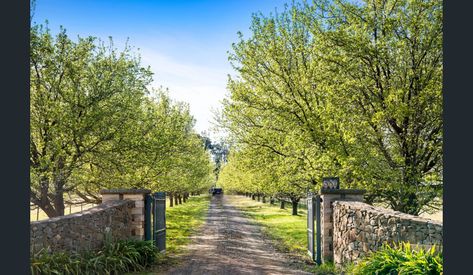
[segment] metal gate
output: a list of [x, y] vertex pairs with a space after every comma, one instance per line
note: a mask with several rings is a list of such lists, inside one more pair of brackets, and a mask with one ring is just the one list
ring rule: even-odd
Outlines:
[[153, 240], [156, 246], [160, 252], [165, 252], [166, 244], [166, 226], [165, 217], [166, 199], [165, 192], [157, 192], [153, 194], [146, 195], [145, 204], [145, 240]]
[[321, 264], [321, 249], [320, 232], [321, 234], [320, 225], [320, 201], [321, 203], [320, 195], [309, 194], [307, 197], [307, 232], [308, 252], [313, 261], [314, 261], [318, 264]]

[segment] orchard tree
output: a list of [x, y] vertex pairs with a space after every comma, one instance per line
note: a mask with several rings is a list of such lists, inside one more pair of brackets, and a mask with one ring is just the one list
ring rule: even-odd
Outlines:
[[53, 37], [48, 30], [38, 25], [31, 28], [31, 135], [30, 146], [31, 202], [41, 208], [50, 217], [64, 215], [65, 194], [78, 196], [85, 202], [100, 203], [99, 190], [105, 188], [147, 188], [159, 191], [165, 191], [185, 201], [189, 192], [206, 189], [212, 185], [211, 175], [213, 167], [209, 156], [193, 128], [195, 123], [186, 104], [172, 101], [165, 91], [147, 89], [152, 80], [150, 70], [141, 66], [139, 58], [133, 55], [129, 47], [119, 53], [110, 42], [107, 46], [93, 38], [79, 38], [77, 42], [70, 40], [63, 29], [57, 36]]
[[127, 129], [136, 122], [135, 111], [148, 91], [146, 87], [151, 81], [151, 73], [148, 69], [141, 67], [138, 59], [131, 54], [128, 48], [118, 53], [111, 44], [107, 46], [91, 37], [79, 38], [78, 42], [71, 41], [67, 36], [64, 29], [54, 38], [48, 30], [38, 25], [31, 28], [30, 71], [31, 78], [30, 103], [31, 120], [30, 125], [31, 132], [30, 147], [31, 201], [37, 205], [50, 217], [64, 215], [64, 193], [71, 191], [76, 187], [75, 183], [68, 181], [75, 169], [84, 165], [92, 155], [101, 154], [113, 147], [112, 142], [117, 136], [126, 137]]
[[355, 148], [349, 153], [358, 167], [356, 168], [368, 184], [371, 199], [384, 201], [390, 204], [393, 209], [412, 214], [418, 214], [427, 206], [432, 206], [441, 195], [443, 186], [441, 177], [442, 163], [442, 131], [443, 127], [442, 112], [442, 1], [408, 1], [370, 0], [361, 4], [344, 1], [315, 1], [313, 6], [306, 9], [305, 23], [310, 25], [313, 35], [322, 37], [316, 46], [323, 62], [326, 74], [323, 85], [330, 91], [332, 109], [347, 135], [356, 140]]
[[430, 206], [434, 206], [442, 191], [442, 113], [441, 94], [442, 62], [442, 11], [440, 1], [382, 1], [374, 0], [361, 3], [344, 1], [315, 1], [311, 4], [294, 5], [281, 13], [266, 17], [260, 14], [253, 16], [251, 37], [235, 43], [229, 58], [237, 73], [229, 82], [230, 96], [225, 100], [221, 125], [226, 128], [234, 142], [259, 153], [247, 155], [255, 164], [267, 151], [277, 156], [271, 166], [279, 182], [288, 187], [293, 186], [309, 189], [319, 186], [322, 176], [339, 175], [346, 187], [362, 187], [368, 189], [368, 202], [386, 202], [395, 210], [416, 214]]

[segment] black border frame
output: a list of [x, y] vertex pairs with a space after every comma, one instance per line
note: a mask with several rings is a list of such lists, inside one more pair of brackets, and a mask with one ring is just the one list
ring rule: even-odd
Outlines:
[[2, 150], [0, 151], [2, 172], [1, 176], [2, 190], [0, 194], [1, 212], [1, 241], [0, 258], [2, 262], [0, 269], [1, 274], [30, 274], [29, 245], [29, 33], [30, 5], [29, 1], [9, 1], [2, 3], [0, 21], [2, 28], [1, 50], [2, 56], [0, 66], [2, 104], [0, 112], [2, 131], [1, 138]]
[[[444, 274], [466, 274], [473, 269], [470, 263], [472, 243], [469, 206], [472, 200], [473, 189], [470, 182], [473, 151], [472, 118], [472, 68], [473, 60], [471, 52], [473, 48], [470, 33], [472, 5], [471, 1], [459, 1], [443, 0], [444, 10], [444, 162]], [[0, 274], [29, 274], [29, 190], [28, 186], [29, 178], [29, 41], [29, 1], [9, 1], [4, 3], [1, 9], [2, 43], [1, 74], [2, 105], [0, 109], [3, 129], [1, 136], [3, 148], [1, 152], [2, 182], [1, 202], [2, 206], [1, 240], [0, 258], [2, 262]]]

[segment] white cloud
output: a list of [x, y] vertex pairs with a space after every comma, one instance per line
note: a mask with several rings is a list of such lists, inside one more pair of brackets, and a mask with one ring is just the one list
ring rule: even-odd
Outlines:
[[189, 103], [191, 113], [196, 118], [196, 129], [198, 132], [207, 131], [210, 129], [213, 116], [212, 109], [219, 109], [221, 105], [220, 102], [224, 97], [226, 92], [227, 75], [230, 71], [230, 66], [227, 68], [211, 68], [207, 66], [178, 60], [149, 49], [141, 49], [140, 51], [143, 63], [150, 66], [154, 74], [154, 87], [162, 86], [169, 89], [169, 93], [172, 99]]

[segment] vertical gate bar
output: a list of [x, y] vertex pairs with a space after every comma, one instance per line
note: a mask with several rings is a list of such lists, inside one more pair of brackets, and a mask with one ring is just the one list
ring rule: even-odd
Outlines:
[[150, 195], [148, 194], [146, 195], [145, 196], [145, 240], [147, 241], [151, 240], [151, 211], [152, 199]]
[[158, 192], [154, 194], [157, 202], [157, 219], [156, 226], [157, 244], [158, 250], [161, 252], [165, 252], [166, 244], [166, 229], [165, 216], [166, 200], [166, 196], [165, 192]]
[[316, 234], [314, 226], [315, 220], [314, 221], [315, 216], [315, 212], [316, 210], [314, 206], [315, 206], [315, 202], [314, 197], [315, 196], [311, 195], [311, 202], [310, 200], [311, 208], [311, 242], [312, 256], [312, 260], [315, 261], [317, 250], [316, 252], [315, 235]]
[[156, 198], [156, 194], [153, 194], [153, 238], [155, 246], [158, 247], [157, 232], [157, 228], [158, 228], [157, 224], [158, 220], [158, 202]]
[[308, 252], [312, 260], [315, 261], [315, 248], [314, 241], [315, 243], [314, 233], [315, 235], [314, 228], [314, 197], [312, 193], [309, 193], [307, 197], [307, 245]]
[[[309, 207], [307, 210], [307, 238], [308, 236], [307, 247], [308, 251], [311, 252], [310, 243], [310, 230], [311, 226], [310, 225], [310, 220], [311, 210]], [[307, 199], [307, 203], [309, 206], [310, 200], [310, 196], [308, 196]]]
[[163, 212], [162, 217], [164, 233], [163, 234], [163, 253], [166, 249], [166, 193], [164, 192], [162, 192], [163, 200]]
[[321, 200], [320, 195], [316, 195], [315, 198], [315, 211], [316, 229], [316, 233], [315, 231], [316, 237], [316, 242], [315, 240], [316, 246], [316, 263], [320, 265], [321, 263], [321, 223], [320, 219], [321, 215], [320, 216], [321, 208], [320, 210]]

